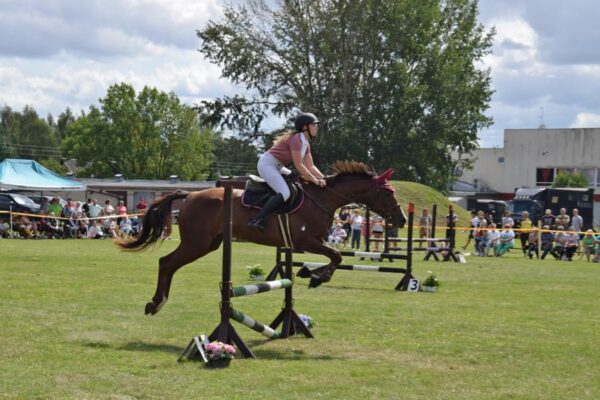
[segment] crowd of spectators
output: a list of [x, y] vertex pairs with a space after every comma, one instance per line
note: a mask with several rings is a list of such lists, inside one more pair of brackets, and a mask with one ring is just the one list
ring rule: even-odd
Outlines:
[[25, 239], [91, 239], [114, 238], [120, 237], [127, 238], [137, 235], [141, 228], [141, 218], [136, 215], [144, 213], [148, 206], [142, 197], [136, 206], [136, 212], [133, 216], [128, 215], [124, 200], [119, 200], [115, 208], [110, 200], [105, 200], [103, 207], [95, 199], [89, 198], [86, 203], [67, 199], [65, 206], [61, 205], [59, 197], [50, 198], [42, 197], [39, 213], [35, 215], [27, 215], [17, 214], [13, 217], [11, 226], [9, 217], [5, 215], [0, 215], [0, 237], [17, 237]]
[[[500, 228], [482, 211], [473, 212], [467, 242], [463, 245], [463, 249], [467, 248], [470, 242], [474, 240], [474, 255], [479, 256], [493, 256], [500, 257], [515, 247], [515, 238], [520, 241], [522, 253], [525, 257], [543, 259], [549, 254], [557, 260], [571, 261], [578, 252], [581, 259], [585, 256], [587, 261], [600, 262], [600, 236], [590, 229], [582, 233], [583, 220], [576, 208], [571, 211], [573, 215], [569, 216], [565, 208], [560, 208], [559, 215], [554, 216], [551, 210], [547, 209], [541, 219], [542, 226], [541, 231], [534, 226], [527, 211], [523, 212], [518, 224], [513, 219], [510, 211], [506, 211], [503, 215]], [[537, 242], [541, 240], [541, 247]]]

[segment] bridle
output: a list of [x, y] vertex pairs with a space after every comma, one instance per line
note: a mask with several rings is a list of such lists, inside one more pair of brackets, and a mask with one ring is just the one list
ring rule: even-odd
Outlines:
[[[329, 217], [334, 217], [335, 213], [335, 210], [329, 210], [321, 204], [312, 196], [305, 190], [301, 183], [300, 189], [315, 205]], [[396, 208], [400, 208], [400, 204], [396, 202], [396, 204], [391, 204], [389, 197], [384, 197], [385, 206], [385, 210], [380, 215], [386, 219], [391, 219], [392, 211]], [[347, 196], [340, 192], [326, 185], [324, 188], [334, 194], [338, 197], [344, 200], [348, 204], [356, 201], [349, 196]], [[382, 190], [389, 190], [384, 185], [380, 185], [375, 188], [379, 196], [383, 195], [382, 194]], [[369, 209], [366, 205], [358, 203], [359, 207], [365, 210]]]

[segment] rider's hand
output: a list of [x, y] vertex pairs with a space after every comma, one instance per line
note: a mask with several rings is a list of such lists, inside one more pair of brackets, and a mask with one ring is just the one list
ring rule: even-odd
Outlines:
[[326, 180], [323, 178], [318, 178], [316, 184], [321, 187], [325, 187], [326, 183]]

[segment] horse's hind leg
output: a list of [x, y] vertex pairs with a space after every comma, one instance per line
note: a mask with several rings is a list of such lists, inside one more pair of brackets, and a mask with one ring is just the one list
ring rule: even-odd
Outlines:
[[180, 244], [173, 252], [159, 259], [159, 268], [157, 286], [156, 291], [151, 302], [147, 303], [145, 309], [145, 314], [156, 314], [167, 302], [173, 276], [177, 270], [212, 251], [216, 250], [219, 246], [222, 240], [222, 236], [217, 236], [208, 246], [200, 246], [196, 247], [191, 245], [186, 245]]

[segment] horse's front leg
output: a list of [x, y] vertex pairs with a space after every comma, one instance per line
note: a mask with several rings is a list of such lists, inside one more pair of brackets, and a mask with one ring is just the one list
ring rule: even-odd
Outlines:
[[[341, 263], [342, 259], [341, 255], [339, 251], [328, 246], [324, 242], [314, 241], [302, 246], [302, 250], [315, 254], [322, 255], [330, 259], [330, 263], [310, 273], [310, 279], [309, 288], [315, 288], [326, 282], [330, 281], [338, 265]], [[299, 276], [308, 277], [308, 274], [303, 274], [299, 271]]]

